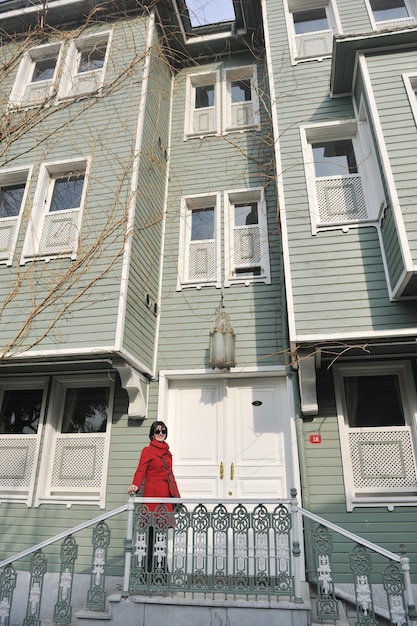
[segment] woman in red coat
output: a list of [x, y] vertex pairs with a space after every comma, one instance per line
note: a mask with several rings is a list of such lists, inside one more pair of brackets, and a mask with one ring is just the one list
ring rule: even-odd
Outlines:
[[[132, 495], [139, 491], [143, 484], [143, 497], [161, 498], [180, 497], [179, 491], [172, 470], [172, 455], [166, 442], [167, 432], [167, 428], [163, 421], [155, 421], [151, 426], [149, 436], [150, 442], [149, 446], [144, 447], [141, 454], [138, 466], [134, 475], [132, 483], [128, 489], [128, 493]], [[154, 549], [153, 545], [154, 531], [153, 527], [149, 527], [148, 532], [148, 572], [152, 570], [152, 557]], [[150, 511], [154, 511], [158, 505], [149, 503], [147, 506]], [[168, 511], [172, 513], [172, 505], [166, 504]]]

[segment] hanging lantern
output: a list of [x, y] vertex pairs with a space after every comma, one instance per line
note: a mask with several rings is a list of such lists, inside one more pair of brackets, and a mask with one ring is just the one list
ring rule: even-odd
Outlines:
[[235, 334], [230, 322], [229, 316], [225, 311], [222, 304], [220, 312], [216, 315], [213, 328], [210, 332], [210, 359], [209, 363], [210, 367], [222, 369], [225, 368], [229, 369], [235, 366]]

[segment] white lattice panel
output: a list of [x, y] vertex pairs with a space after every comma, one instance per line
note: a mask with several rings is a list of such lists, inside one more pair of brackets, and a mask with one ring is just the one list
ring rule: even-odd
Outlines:
[[199, 241], [191, 242], [189, 248], [189, 261], [188, 276], [189, 280], [210, 280], [214, 278], [215, 266], [215, 245], [214, 241], [211, 240], [207, 241]]
[[259, 265], [261, 261], [261, 249], [260, 232], [258, 226], [239, 228], [235, 228], [234, 233], [234, 256], [235, 266], [239, 267], [251, 265]]
[[316, 179], [316, 188], [320, 220], [321, 223], [325, 223], [352, 220], [362, 220], [367, 218], [368, 214], [360, 175], [351, 175], [353, 176], [332, 178], [334, 177]]
[[29, 488], [34, 467], [34, 463], [36, 450], [36, 442], [37, 438], [26, 435], [21, 438], [2, 438], [0, 446], [0, 487], [24, 487]]
[[306, 57], [318, 57], [331, 54], [332, 50], [333, 32], [330, 30], [300, 34], [295, 36], [296, 50], [297, 57], [303, 58]]
[[401, 28], [406, 27], [413, 26], [417, 23], [413, 17], [409, 17], [407, 18], [381, 21], [377, 22], [377, 29], [380, 30], [396, 28]]
[[356, 489], [377, 489], [386, 488], [417, 487], [416, 469], [411, 435], [408, 426], [394, 431], [379, 430], [374, 429], [365, 431], [361, 430], [352, 430], [349, 434], [349, 442], [354, 483]]
[[12, 251], [12, 247], [16, 231], [17, 223], [18, 219], [16, 216], [11, 218], [2, 218], [0, 221], [0, 259], [5, 259], [9, 258]]
[[209, 108], [197, 109], [194, 111], [193, 118], [193, 133], [204, 133], [211, 132], [215, 130], [215, 108], [210, 106]]
[[251, 101], [247, 102], [232, 103], [231, 107], [231, 123], [232, 127], [250, 126], [254, 124], [255, 112], [253, 107], [253, 103]]
[[51, 489], [64, 488], [87, 488], [100, 490], [101, 485], [104, 459], [105, 445], [105, 435], [90, 436], [87, 438], [82, 435], [77, 436], [57, 438], [51, 478]]
[[70, 211], [58, 211], [46, 214], [40, 242], [39, 254], [53, 254], [73, 251], [76, 246], [78, 235], [78, 223], [79, 209]]
[[102, 70], [98, 71], [93, 71], [81, 73], [74, 76], [70, 91], [70, 95], [81, 95], [87, 93], [91, 93], [97, 91], [100, 86], [102, 78]]

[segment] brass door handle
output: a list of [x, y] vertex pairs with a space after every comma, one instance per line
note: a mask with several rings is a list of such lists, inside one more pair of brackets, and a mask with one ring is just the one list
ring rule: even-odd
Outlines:
[[231, 463], [230, 472], [230, 480], [234, 480], [234, 463]]
[[220, 464], [220, 469], [219, 467], [220, 473], [220, 479], [223, 480], [224, 476], [224, 465], [222, 461]]

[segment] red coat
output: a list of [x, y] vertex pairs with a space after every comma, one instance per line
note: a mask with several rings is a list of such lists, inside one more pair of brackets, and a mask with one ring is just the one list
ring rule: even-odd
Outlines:
[[[157, 498], [180, 497], [179, 491], [172, 470], [172, 455], [166, 442], [159, 442], [153, 439], [149, 445], [143, 448], [137, 468], [132, 482], [140, 489], [144, 482], [143, 497], [153, 497]], [[162, 460], [162, 457], [171, 474], [171, 481], [169, 480], [167, 470]], [[149, 510], [153, 511], [157, 505], [147, 504]]]

